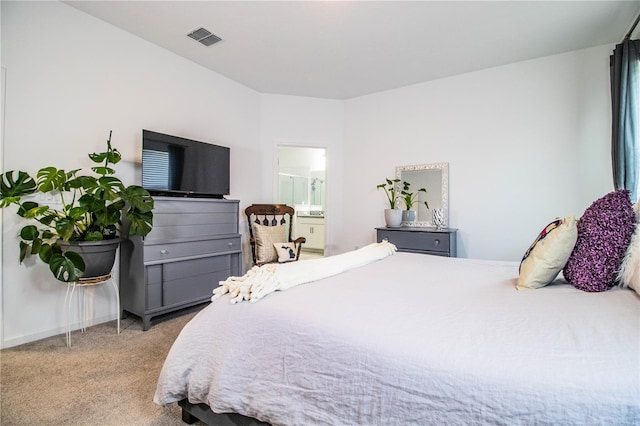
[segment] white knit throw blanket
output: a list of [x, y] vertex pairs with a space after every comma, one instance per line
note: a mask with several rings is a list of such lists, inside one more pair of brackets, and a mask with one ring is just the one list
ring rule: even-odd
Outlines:
[[224, 281], [220, 281], [220, 286], [214, 289], [211, 300], [213, 301], [227, 293], [231, 295], [230, 303], [236, 303], [245, 300], [254, 302], [275, 291], [282, 291], [298, 285], [318, 280], [341, 273], [348, 270], [368, 264], [394, 254], [397, 248], [391, 243], [385, 241], [380, 243], [374, 243], [353, 251], [338, 255], [322, 258], [278, 264], [267, 264], [260, 267], [255, 266], [242, 277], [230, 277]]

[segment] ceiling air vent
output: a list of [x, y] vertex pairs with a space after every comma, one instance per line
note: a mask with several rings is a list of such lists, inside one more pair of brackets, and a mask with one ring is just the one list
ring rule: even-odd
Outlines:
[[210, 46], [222, 40], [222, 39], [204, 28], [200, 28], [195, 30], [188, 34], [188, 38], [189, 37], [193, 39], [206, 46]]

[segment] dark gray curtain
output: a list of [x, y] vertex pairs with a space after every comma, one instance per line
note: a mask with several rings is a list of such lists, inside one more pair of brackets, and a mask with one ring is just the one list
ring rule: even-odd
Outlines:
[[636, 202], [638, 198], [638, 182], [640, 171], [640, 126], [638, 113], [640, 108], [639, 83], [640, 75], [640, 40], [626, 40], [617, 46], [610, 58], [612, 105], [612, 160], [614, 184], [615, 189], [630, 189], [632, 202]]

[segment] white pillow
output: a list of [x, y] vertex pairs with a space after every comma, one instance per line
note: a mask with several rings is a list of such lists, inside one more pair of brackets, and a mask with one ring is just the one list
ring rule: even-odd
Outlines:
[[296, 248], [295, 243], [291, 242], [287, 243], [275, 243], [273, 244], [278, 256], [278, 262], [283, 263], [297, 260], [296, 259]]
[[256, 263], [260, 264], [278, 261], [278, 256], [273, 244], [279, 241], [285, 241], [285, 225], [269, 226], [257, 224], [253, 224], [256, 246]]
[[630, 288], [636, 291], [640, 296], [640, 223], [636, 223], [634, 231], [632, 235], [630, 243], [627, 249], [618, 273], [617, 279], [620, 283], [620, 286], [624, 288]]
[[517, 284], [517, 289], [534, 289], [543, 287], [551, 283], [566, 264], [572, 252], [577, 240], [577, 230], [576, 221], [572, 215], [562, 219], [558, 219], [548, 224], [538, 236], [525, 254], [520, 265], [520, 271]]

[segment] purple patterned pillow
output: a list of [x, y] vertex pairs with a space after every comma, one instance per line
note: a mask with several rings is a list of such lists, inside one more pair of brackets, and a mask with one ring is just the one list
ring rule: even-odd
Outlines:
[[563, 271], [567, 281], [577, 288], [589, 292], [597, 292], [607, 290], [613, 286], [619, 269], [633, 233], [635, 217], [628, 190], [618, 190], [608, 194], [592, 203], [585, 211], [577, 226], [578, 235], [576, 244], [568, 261]]

